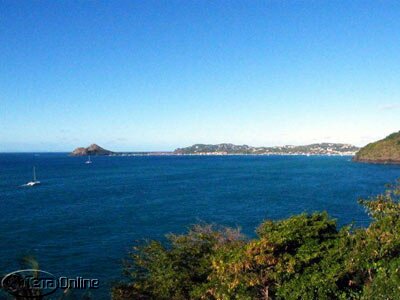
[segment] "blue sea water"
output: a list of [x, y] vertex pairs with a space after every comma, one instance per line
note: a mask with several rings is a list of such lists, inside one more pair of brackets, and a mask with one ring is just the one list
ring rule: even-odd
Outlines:
[[[111, 282], [121, 278], [122, 260], [133, 245], [143, 239], [162, 239], [166, 233], [182, 233], [192, 224], [200, 222], [210, 222], [242, 228], [243, 233], [254, 237], [254, 229], [265, 219], [279, 219], [303, 212], [326, 211], [342, 225], [353, 222], [358, 226], [365, 226], [370, 222], [362, 207], [357, 204], [357, 198], [371, 196], [384, 190], [384, 185], [400, 177], [400, 165], [377, 165], [354, 163], [349, 157], [295, 156], [213, 156], [92, 157], [93, 164], [84, 164], [86, 158], [69, 156], [65, 153], [43, 153], [39, 154], [0, 154], [0, 273], [4, 274], [18, 269], [18, 260], [25, 255], [36, 256], [41, 268], [58, 276], [99, 278], [101, 288], [93, 293], [95, 299], [108, 299]], [[31, 179], [34, 164], [42, 185], [30, 188], [21, 186]]]

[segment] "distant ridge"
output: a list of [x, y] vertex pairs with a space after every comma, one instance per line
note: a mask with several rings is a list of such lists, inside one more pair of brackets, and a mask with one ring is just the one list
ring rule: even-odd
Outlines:
[[197, 144], [183, 148], [179, 148], [174, 151], [174, 154], [181, 155], [191, 155], [195, 154], [200, 155], [218, 155], [241, 154], [266, 155], [276, 154], [297, 155], [295, 154], [304, 155], [353, 155], [360, 149], [357, 147], [349, 144], [333, 143], [321, 143], [299, 146], [294, 146], [290, 145], [273, 147], [256, 147], [245, 145], [236, 145], [228, 143], [224, 143], [222, 144]]
[[369, 144], [359, 150], [354, 157], [354, 161], [362, 162], [375, 163], [387, 163], [400, 164], [400, 130], [399, 132], [393, 133], [383, 139]]
[[81, 156], [94, 155], [92, 156], [101, 155], [112, 155], [115, 153], [114, 152], [107, 150], [101, 147], [96, 144], [93, 144], [88, 147], [84, 148], [85, 147], [79, 147], [74, 150], [69, 154], [72, 156]]

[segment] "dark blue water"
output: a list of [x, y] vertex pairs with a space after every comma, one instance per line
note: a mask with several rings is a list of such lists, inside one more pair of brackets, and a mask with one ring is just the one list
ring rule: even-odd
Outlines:
[[[121, 261], [136, 240], [146, 238], [158, 239], [171, 232], [183, 232], [191, 224], [199, 222], [212, 222], [232, 226], [240, 226], [247, 235], [254, 235], [254, 230], [262, 220], [283, 218], [306, 211], [326, 210], [342, 224], [353, 222], [360, 226], [369, 224], [363, 209], [357, 203], [358, 197], [368, 197], [384, 190], [384, 185], [400, 177], [400, 165], [374, 165], [354, 163], [347, 157], [257, 156], [191, 157], [93, 157], [91, 166], [84, 164], [85, 158], [69, 157], [65, 154], [0, 154], [0, 273], [5, 273], [16, 270], [18, 259], [28, 254], [33, 255], [38, 259], [41, 268], [59, 276], [100, 278], [102, 287], [94, 294], [96, 299], [108, 298], [110, 283], [121, 276]], [[32, 165], [36, 165], [37, 175], [42, 185], [30, 188], [20, 186], [32, 179]]]

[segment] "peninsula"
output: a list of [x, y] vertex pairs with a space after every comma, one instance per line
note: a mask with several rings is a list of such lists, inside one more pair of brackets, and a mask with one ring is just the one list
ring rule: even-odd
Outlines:
[[385, 163], [400, 164], [400, 130], [399, 132], [393, 133], [383, 139], [369, 144], [359, 150], [356, 154], [353, 160], [358, 162], [379, 163]]
[[321, 143], [299, 146], [290, 145], [270, 147], [256, 147], [244, 145], [225, 144], [218, 144], [214, 145], [210, 144], [196, 144], [192, 146], [184, 148], [179, 148], [174, 151], [174, 154], [181, 155], [232, 155], [236, 154], [240, 155], [244, 154], [259, 155], [353, 155], [360, 149], [357, 147], [349, 144], [331, 143]]

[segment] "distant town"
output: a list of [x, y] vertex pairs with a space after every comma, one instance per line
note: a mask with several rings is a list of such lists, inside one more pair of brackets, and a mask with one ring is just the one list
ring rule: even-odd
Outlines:
[[222, 144], [211, 145], [197, 144], [189, 147], [176, 149], [173, 153], [177, 155], [354, 155], [359, 149], [359, 148], [349, 144], [327, 143], [319, 143], [310, 145], [298, 146], [290, 145], [271, 147], [254, 147], [246, 145]]

